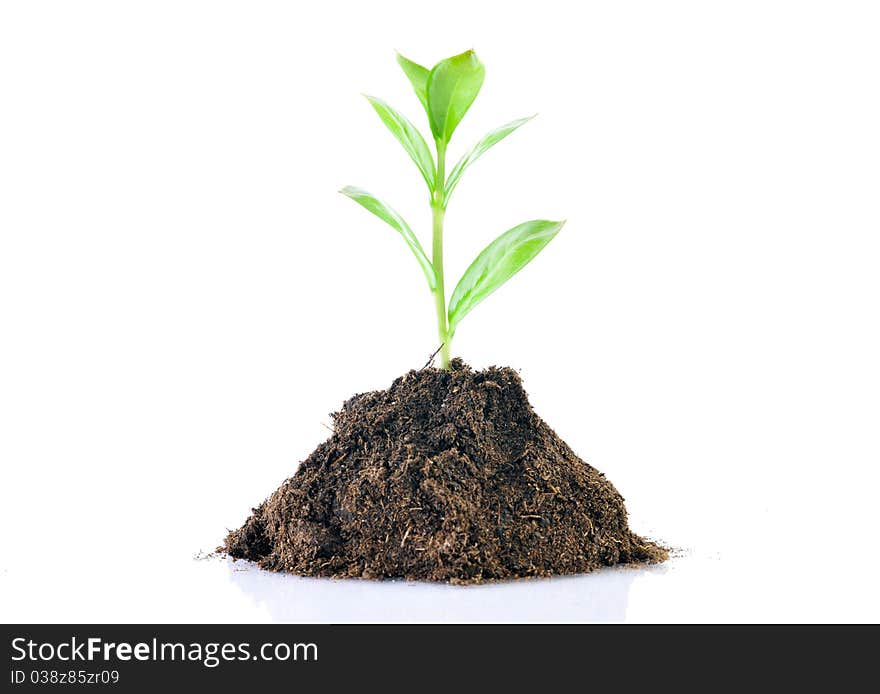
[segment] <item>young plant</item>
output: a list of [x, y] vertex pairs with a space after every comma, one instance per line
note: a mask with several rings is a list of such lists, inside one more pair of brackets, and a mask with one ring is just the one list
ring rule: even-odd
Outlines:
[[434, 296], [440, 342], [440, 367], [449, 370], [451, 341], [460, 322], [472, 309], [531, 261], [562, 228], [564, 221], [533, 220], [522, 223], [500, 235], [481, 252], [465, 272], [452, 293], [447, 309], [443, 257], [444, 214], [450, 197], [465, 170], [490, 148], [532, 118], [517, 119], [488, 133], [455, 164], [447, 175], [446, 166], [447, 148], [455, 130], [477, 96], [484, 80], [485, 68], [472, 50], [439, 62], [430, 70], [398, 54], [397, 60], [413, 87], [427, 115], [435, 147], [435, 159], [420, 132], [406, 117], [378, 98], [366, 97], [383, 122], [401, 144], [418, 168], [428, 187], [432, 217], [432, 255], [429, 259], [411, 228], [391, 207], [364, 190], [349, 186], [340, 191], [380, 218], [401, 234], [421, 267]]

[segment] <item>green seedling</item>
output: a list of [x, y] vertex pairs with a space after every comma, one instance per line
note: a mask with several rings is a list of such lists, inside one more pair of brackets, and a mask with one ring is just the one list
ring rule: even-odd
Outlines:
[[564, 221], [533, 220], [522, 223], [503, 233], [486, 247], [466, 270], [452, 293], [448, 307], [446, 303], [443, 256], [444, 217], [450, 197], [465, 170], [489, 149], [532, 118], [518, 119], [489, 132], [460, 159], [447, 175], [446, 166], [447, 148], [455, 130], [477, 96], [484, 80], [485, 68], [472, 50], [439, 62], [430, 70], [399, 55], [397, 60], [413, 87], [427, 115], [435, 147], [434, 156], [420, 131], [403, 115], [383, 101], [370, 96], [366, 97], [383, 122], [401, 144], [418, 168], [428, 188], [432, 218], [432, 254], [430, 260], [408, 223], [389, 206], [368, 192], [354, 187], [345, 187], [342, 192], [398, 231], [406, 242], [420, 265], [434, 296], [440, 342], [440, 367], [449, 370], [451, 341], [460, 322], [472, 309], [531, 261], [562, 228]]

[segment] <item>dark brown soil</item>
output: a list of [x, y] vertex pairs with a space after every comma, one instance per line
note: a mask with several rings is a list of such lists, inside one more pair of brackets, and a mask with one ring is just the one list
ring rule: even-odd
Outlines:
[[518, 374], [510, 368], [492, 368], [476, 372], [456, 359], [450, 373], [432, 368], [406, 373], [385, 390], [356, 395], [334, 417], [334, 433], [299, 466], [295, 474], [257, 508], [241, 528], [230, 533], [221, 549], [233, 557], [255, 561], [263, 568], [305, 575], [374, 578], [402, 578], [460, 583], [587, 572], [606, 565], [662, 562], [667, 556], [667, 550], [630, 532], [623, 498], [605, 476], [579, 458], [532, 410]]

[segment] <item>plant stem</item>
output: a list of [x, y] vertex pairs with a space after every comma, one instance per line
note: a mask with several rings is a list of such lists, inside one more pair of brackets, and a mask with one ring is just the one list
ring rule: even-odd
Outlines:
[[445, 165], [446, 143], [441, 140], [436, 140], [437, 158], [437, 168], [435, 180], [435, 188], [431, 203], [432, 217], [432, 264], [436, 275], [435, 302], [438, 325], [438, 335], [442, 345], [440, 352], [440, 369], [450, 370], [450, 347], [451, 337], [448, 332], [444, 278], [443, 253], [443, 230], [445, 210]]

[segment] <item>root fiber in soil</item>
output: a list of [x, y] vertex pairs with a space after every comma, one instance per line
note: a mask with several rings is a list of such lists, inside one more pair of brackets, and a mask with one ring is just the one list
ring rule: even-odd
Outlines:
[[579, 458], [532, 410], [518, 374], [508, 367], [474, 371], [457, 359], [450, 372], [431, 368], [406, 373], [385, 390], [355, 395], [334, 416], [334, 431], [267, 500], [258, 506], [240, 529], [230, 532], [220, 549], [235, 558], [251, 560], [266, 569], [312, 576], [410, 579], [461, 583], [588, 572], [604, 566], [662, 562], [668, 555], [664, 548], [630, 532], [623, 498], [604, 475]]

